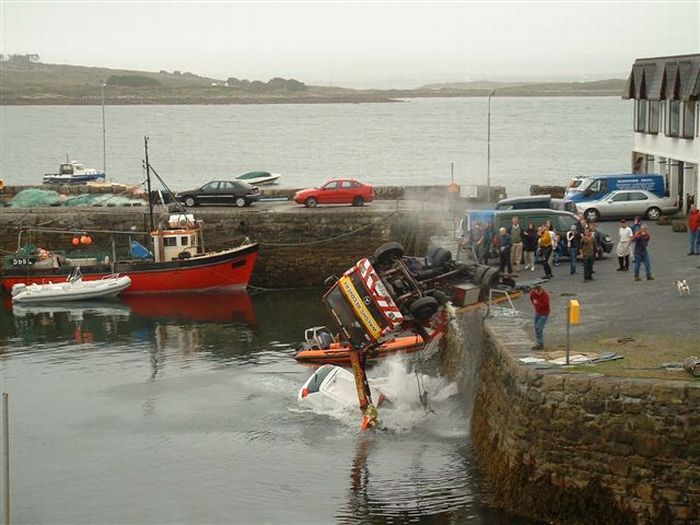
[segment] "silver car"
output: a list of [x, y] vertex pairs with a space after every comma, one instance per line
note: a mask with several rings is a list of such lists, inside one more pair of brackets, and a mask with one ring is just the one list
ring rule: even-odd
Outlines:
[[583, 214], [588, 221], [596, 221], [602, 218], [633, 218], [637, 216], [643, 217], [649, 220], [656, 220], [663, 214], [672, 214], [678, 210], [674, 198], [660, 197], [653, 193], [645, 190], [617, 190], [609, 193], [599, 200], [576, 203], [577, 211]]

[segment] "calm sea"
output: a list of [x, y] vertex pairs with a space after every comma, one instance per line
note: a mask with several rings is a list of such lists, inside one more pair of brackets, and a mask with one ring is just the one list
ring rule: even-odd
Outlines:
[[[2, 391], [10, 393], [12, 522], [53, 524], [158, 523], [310, 524], [351, 523], [511, 524], [524, 522], [489, 507], [470, 443], [464, 402], [440, 395], [450, 389], [440, 378], [423, 378], [435, 400], [435, 413], [426, 414], [419, 402], [410, 360], [393, 362], [371, 372], [391, 378], [398, 409], [381, 412], [392, 431], [360, 436], [356, 411], [311, 412], [300, 407], [295, 395], [311, 370], [292, 359], [305, 328], [330, 322], [319, 301], [321, 289], [244, 295], [127, 298], [109, 303], [13, 309], [6, 297], [0, 310], [0, 378]], [[107, 167], [110, 177], [125, 183], [140, 183], [143, 134], [151, 136], [150, 161], [174, 189], [255, 169], [281, 172], [286, 187], [317, 184], [334, 175], [351, 175], [376, 184], [449, 183], [451, 162], [455, 163], [455, 181], [466, 184], [486, 182], [486, 100], [472, 99], [426, 99], [379, 105], [155, 106], [107, 107]], [[533, 183], [561, 184], [573, 173], [627, 171], [630, 143], [628, 104], [616, 98], [495, 98], [492, 102], [492, 181], [516, 195]], [[101, 107], [1, 107], [1, 167], [6, 184], [33, 184], [68, 155], [96, 168], [102, 165]]]
[[[185, 189], [219, 177], [231, 177], [253, 169], [281, 173], [283, 187], [316, 186], [331, 177], [350, 176], [378, 185], [449, 184], [453, 161], [455, 181], [461, 184], [485, 184], [487, 168], [487, 104], [485, 98], [452, 98], [448, 99], [410, 99], [400, 103], [362, 104], [182, 106], [106, 106], [106, 166], [108, 178], [121, 183], [142, 183], [143, 135], [151, 136], [149, 156], [152, 165], [174, 190]], [[574, 98], [501, 98], [496, 95], [491, 104], [491, 183], [505, 185], [510, 196], [527, 193], [530, 183], [563, 185], [572, 174], [628, 172], [632, 141], [630, 104], [616, 97]], [[0, 171], [7, 184], [38, 184], [44, 173], [54, 172], [66, 155], [96, 169], [103, 166], [102, 108], [98, 106], [0, 107]]]

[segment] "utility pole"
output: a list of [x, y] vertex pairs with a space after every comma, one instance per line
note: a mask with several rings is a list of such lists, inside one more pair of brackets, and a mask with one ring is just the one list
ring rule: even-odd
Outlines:
[[105, 121], [105, 105], [104, 90], [106, 83], [102, 81], [101, 88], [102, 115], [102, 127], [103, 149], [103, 172], [106, 177], [106, 128]]
[[488, 110], [487, 133], [487, 202], [490, 203], [491, 201], [491, 190], [490, 167], [490, 153], [491, 131], [491, 98], [495, 95], [495, 90], [492, 90], [488, 96]]

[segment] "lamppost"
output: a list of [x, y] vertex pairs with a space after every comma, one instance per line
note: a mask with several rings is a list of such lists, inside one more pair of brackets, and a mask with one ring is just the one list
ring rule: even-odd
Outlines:
[[102, 124], [103, 146], [103, 172], [106, 177], [106, 137], [105, 114], [105, 106], [104, 89], [107, 83], [103, 82], [101, 84], [101, 92], [102, 114]]
[[490, 133], [491, 125], [490, 123], [491, 119], [491, 97], [495, 94], [495, 90], [492, 90], [488, 96], [488, 112], [487, 135], [487, 202], [491, 202], [491, 193], [490, 170], [490, 143], [491, 131]]

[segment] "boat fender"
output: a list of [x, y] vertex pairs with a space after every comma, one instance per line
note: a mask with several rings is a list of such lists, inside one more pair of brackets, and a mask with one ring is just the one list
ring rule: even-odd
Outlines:
[[183, 251], [178, 254], [178, 259], [182, 260], [187, 259], [189, 259], [191, 256], [190, 252], [186, 251]]

